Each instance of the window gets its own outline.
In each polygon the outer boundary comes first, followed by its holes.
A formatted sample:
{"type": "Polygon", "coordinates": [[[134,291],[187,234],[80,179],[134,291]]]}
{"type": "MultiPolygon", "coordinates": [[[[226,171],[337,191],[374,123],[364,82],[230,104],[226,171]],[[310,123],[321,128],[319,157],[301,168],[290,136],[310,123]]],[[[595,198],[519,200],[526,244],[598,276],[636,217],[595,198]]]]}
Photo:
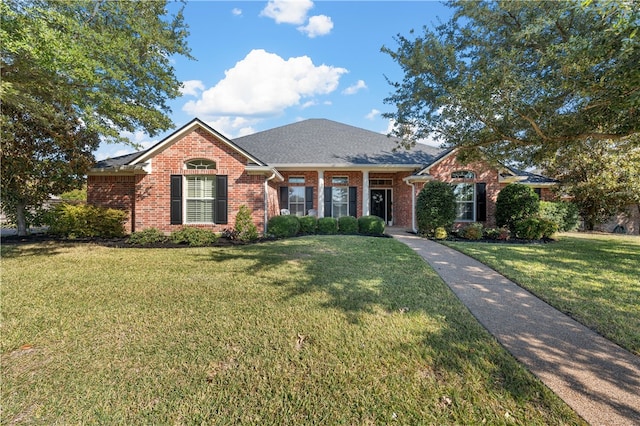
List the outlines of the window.
{"type": "Polygon", "coordinates": [[[187,187],[186,196],[186,223],[214,223],[215,186],[216,176],[186,176],[187,187]]]}
{"type": "Polygon", "coordinates": [[[305,216],[305,187],[301,186],[294,186],[288,188],[288,202],[289,210],[291,215],[300,216],[305,216]]]}
{"type": "Polygon", "coordinates": [[[194,160],[190,160],[185,163],[186,169],[191,170],[209,170],[216,169],[216,164],[214,161],[203,159],[198,159],[194,160]]]}
{"type": "Polygon", "coordinates": [[[288,179],[289,184],[305,184],[305,177],[297,177],[293,176],[288,179]]]}
{"type": "Polygon", "coordinates": [[[333,177],[331,181],[332,185],[331,201],[332,203],[332,217],[337,218],[349,215],[349,198],[348,177],[333,177]]]}
{"type": "Polygon", "coordinates": [[[392,187],[393,185],[393,180],[391,179],[370,179],[369,182],[369,186],[372,187],[392,187]]]}
{"type": "Polygon", "coordinates": [[[456,200],[456,221],[475,221],[475,185],[471,183],[460,183],[453,185],[454,193],[456,200]]]}
{"type": "Polygon", "coordinates": [[[451,178],[454,179],[474,179],[476,174],[470,171],[456,171],[451,173],[451,178]]]}

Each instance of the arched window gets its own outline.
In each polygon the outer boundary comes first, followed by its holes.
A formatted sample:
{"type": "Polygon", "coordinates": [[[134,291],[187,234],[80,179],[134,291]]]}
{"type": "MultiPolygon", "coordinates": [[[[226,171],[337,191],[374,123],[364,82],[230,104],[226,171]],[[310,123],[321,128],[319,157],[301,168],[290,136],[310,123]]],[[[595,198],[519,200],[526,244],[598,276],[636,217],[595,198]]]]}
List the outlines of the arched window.
{"type": "Polygon", "coordinates": [[[186,169],[191,170],[207,170],[216,169],[216,164],[214,161],[203,159],[193,159],[195,160],[190,160],[185,163],[186,169]]]}
{"type": "Polygon", "coordinates": [[[451,173],[451,178],[454,179],[474,179],[475,177],[475,173],[471,171],[456,171],[451,173]]]}

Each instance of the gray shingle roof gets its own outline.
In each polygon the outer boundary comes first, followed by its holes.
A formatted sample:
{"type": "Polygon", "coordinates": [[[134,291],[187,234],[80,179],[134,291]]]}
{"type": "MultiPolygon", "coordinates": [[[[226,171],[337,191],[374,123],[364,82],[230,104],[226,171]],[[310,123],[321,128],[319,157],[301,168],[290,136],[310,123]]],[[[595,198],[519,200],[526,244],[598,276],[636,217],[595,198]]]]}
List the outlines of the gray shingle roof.
{"type": "Polygon", "coordinates": [[[131,153],[116,157],[104,159],[96,163],[94,167],[99,169],[103,168],[116,167],[126,165],[137,158],[144,154],[148,149],[140,151],[131,153]]]}
{"type": "Polygon", "coordinates": [[[433,161],[442,150],[422,144],[418,144],[410,151],[400,149],[396,152],[392,151],[397,145],[394,139],[382,134],[325,119],[310,119],[234,139],[236,144],[272,166],[313,164],[340,165],[425,165],[433,161]]]}

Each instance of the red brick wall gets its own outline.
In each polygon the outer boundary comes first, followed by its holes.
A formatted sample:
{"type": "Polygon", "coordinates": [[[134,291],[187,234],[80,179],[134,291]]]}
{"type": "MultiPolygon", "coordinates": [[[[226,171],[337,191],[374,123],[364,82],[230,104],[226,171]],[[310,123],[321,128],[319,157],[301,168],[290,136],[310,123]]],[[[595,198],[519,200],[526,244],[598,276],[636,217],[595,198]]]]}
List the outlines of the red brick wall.
{"type": "MultiPolygon", "coordinates": [[[[486,227],[491,227],[495,226],[495,216],[497,196],[500,190],[499,175],[498,170],[486,162],[482,161],[478,161],[463,165],[457,161],[455,154],[452,154],[434,166],[430,168],[429,173],[436,179],[442,181],[451,183],[456,182],[481,183],[486,183],[487,200],[487,222],[482,222],[486,227]],[[475,173],[475,178],[470,180],[451,179],[451,173],[455,171],[471,171],[475,173]]],[[[459,224],[464,224],[464,221],[459,224]]]]}
{"type": "Polygon", "coordinates": [[[101,175],[89,175],[87,183],[87,202],[94,205],[123,210],[129,213],[125,226],[125,230],[131,233],[134,220],[133,207],[135,196],[135,190],[136,176],[130,175],[113,176],[101,175]]]}
{"type": "MultiPolygon", "coordinates": [[[[152,227],[170,233],[183,225],[170,225],[170,175],[208,174],[228,176],[228,223],[217,225],[196,225],[218,232],[235,225],[235,218],[240,205],[246,205],[252,212],[253,220],[259,230],[263,231],[264,217],[264,176],[248,175],[245,171],[247,159],[203,129],[197,129],[176,142],[151,159],[151,173],[135,177],[135,202],[122,206],[129,211],[133,221],[133,230],[138,231],[152,227]],[[184,166],[185,162],[192,159],[204,159],[216,161],[216,170],[186,170],[184,166]]],[[[131,197],[131,188],[105,186],[103,176],[89,176],[88,198],[90,203],[100,205],[131,197]]]]}

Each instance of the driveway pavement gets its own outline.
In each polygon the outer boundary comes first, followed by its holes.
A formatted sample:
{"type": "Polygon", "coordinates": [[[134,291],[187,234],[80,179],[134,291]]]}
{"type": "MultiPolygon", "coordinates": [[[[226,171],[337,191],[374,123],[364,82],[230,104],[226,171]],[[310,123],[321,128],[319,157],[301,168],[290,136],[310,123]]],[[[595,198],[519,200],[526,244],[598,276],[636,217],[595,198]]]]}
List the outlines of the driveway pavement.
{"type": "Polygon", "coordinates": [[[462,302],[486,329],[515,357],[589,423],[593,425],[640,425],[640,357],[625,350],[575,321],[483,264],[461,253],[430,240],[419,237],[399,228],[387,228],[387,233],[410,247],[430,264],[462,302]]]}

